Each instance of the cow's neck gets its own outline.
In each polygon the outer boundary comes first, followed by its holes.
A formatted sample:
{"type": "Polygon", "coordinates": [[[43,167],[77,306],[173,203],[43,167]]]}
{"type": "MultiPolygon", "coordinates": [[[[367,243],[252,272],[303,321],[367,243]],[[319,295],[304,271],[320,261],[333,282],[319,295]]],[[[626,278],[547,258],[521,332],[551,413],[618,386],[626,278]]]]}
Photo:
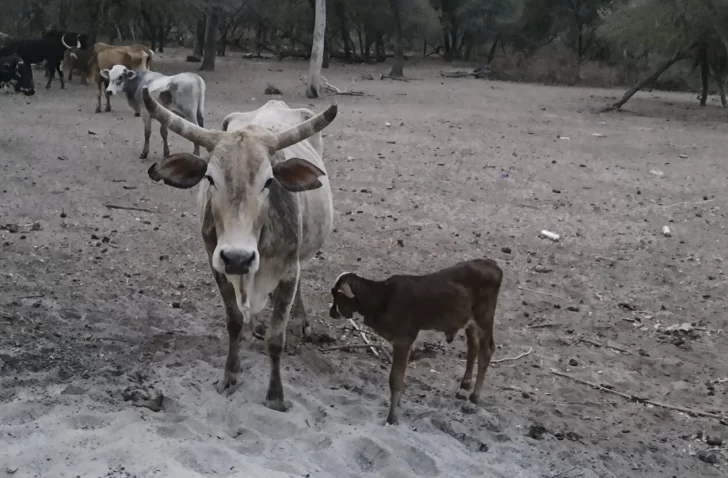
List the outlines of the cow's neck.
{"type": "Polygon", "coordinates": [[[144,83],[144,77],[146,76],[146,72],[142,71],[137,73],[133,78],[127,80],[126,84],[125,91],[128,101],[132,104],[134,103],[136,94],[140,90],[140,86],[144,83]]]}

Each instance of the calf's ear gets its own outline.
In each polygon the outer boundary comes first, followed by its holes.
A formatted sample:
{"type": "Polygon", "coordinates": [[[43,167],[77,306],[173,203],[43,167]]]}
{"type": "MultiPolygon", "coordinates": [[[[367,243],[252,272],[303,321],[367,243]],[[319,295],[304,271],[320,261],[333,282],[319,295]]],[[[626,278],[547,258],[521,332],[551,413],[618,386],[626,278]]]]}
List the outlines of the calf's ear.
{"type": "Polygon", "coordinates": [[[148,174],[151,179],[156,182],[161,180],[167,185],[181,189],[188,189],[198,184],[205,176],[207,169],[207,162],[200,158],[190,153],[179,153],[168,156],[159,163],[154,163],[148,170],[148,174]]]}
{"type": "Polygon", "coordinates": [[[275,178],[286,190],[293,192],[301,192],[316,189],[322,186],[322,184],[317,177],[326,175],[322,170],[313,164],[301,158],[294,157],[278,163],[273,166],[273,173],[275,178]]]}
{"type": "Polygon", "coordinates": [[[110,70],[108,69],[102,69],[100,72],[100,74],[103,78],[108,80],[109,78],[109,74],[110,70]]]}

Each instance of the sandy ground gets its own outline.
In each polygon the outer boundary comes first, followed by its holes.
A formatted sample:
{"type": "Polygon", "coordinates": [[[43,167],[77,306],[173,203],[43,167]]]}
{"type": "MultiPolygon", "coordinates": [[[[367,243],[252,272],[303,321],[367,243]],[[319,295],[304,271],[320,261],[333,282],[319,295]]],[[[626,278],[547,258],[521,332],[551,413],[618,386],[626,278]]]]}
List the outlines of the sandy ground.
{"type": "MultiPolygon", "coordinates": [[[[262,406],[270,370],[262,341],[248,336],[243,346],[243,386],[231,397],[218,396],[213,387],[222,370],[227,343],[222,304],[209,271],[197,226],[195,194],[152,183],[145,170],[162,152],[156,126],[149,160],[141,162],[142,124],[120,97],[112,99],[112,113],[94,114],[94,90],[75,81],[62,92],[57,84],[31,98],[0,94],[0,476],[25,477],[443,477],[728,477],[728,451],[714,439],[728,440],[728,428],[715,420],[637,403],[552,374],[552,370],[661,402],[720,414],[728,405],[725,250],[727,114],[714,102],[701,109],[691,94],[643,94],[628,104],[627,112],[597,115],[588,111],[619,95],[619,91],[553,88],[469,79],[440,80],[436,67],[407,65],[412,82],[363,81],[354,86],[372,96],[337,97],[340,115],[325,135],[325,155],[335,194],[336,231],[319,256],[304,268],[304,290],[318,343],[302,343],[292,319],[283,364],[284,389],[293,409],[279,414],[262,406]],[[322,342],[359,343],[359,338],[327,315],[330,286],[345,269],[380,279],[394,273],[422,273],[479,255],[497,259],[506,273],[496,318],[496,360],[529,355],[491,365],[479,407],[473,408],[454,398],[464,366],[464,336],[447,345],[442,335],[422,334],[408,371],[399,427],[385,427],[388,363],[364,350],[321,352],[322,342]],[[538,237],[543,228],[563,237],[557,244],[538,237]],[[108,209],[107,204],[144,208],[151,212],[108,209]],[[693,330],[669,331],[680,323],[693,330]],[[667,224],[672,237],[660,234],[667,224]]],[[[226,113],[262,106],[267,81],[277,85],[288,104],[321,111],[331,100],[307,101],[303,97],[304,62],[248,61],[226,58],[208,75],[206,123],[218,127],[226,113]]],[[[386,73],[386,67],[334,67],[324,75],[343,89],[357,75],[386,73]]],[[[189,69],[178,51],[156,62],[161,72],[189,69]]],[[[172,151],[192,151],[190,143],[170,133],[172,151]]]]}

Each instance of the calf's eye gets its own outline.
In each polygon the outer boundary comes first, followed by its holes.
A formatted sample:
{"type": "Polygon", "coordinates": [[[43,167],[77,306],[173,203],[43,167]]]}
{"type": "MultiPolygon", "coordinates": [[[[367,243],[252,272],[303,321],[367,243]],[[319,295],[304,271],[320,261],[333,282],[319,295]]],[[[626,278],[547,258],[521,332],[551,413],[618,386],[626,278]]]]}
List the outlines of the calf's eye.
{"type": "Polygon", "coordinates": [[[213,186],[215,185],[215,183],[213,179],[210,175],[206,175],[205,178],[206,179],[208,180],[210,185],[213,186]]]}
{"type": "Polygon", "coordinates": [[[270,178],[268,178],[264,185],[264,190],[269,188],[272,183],[273,179],[272,177],[270,178]]]}

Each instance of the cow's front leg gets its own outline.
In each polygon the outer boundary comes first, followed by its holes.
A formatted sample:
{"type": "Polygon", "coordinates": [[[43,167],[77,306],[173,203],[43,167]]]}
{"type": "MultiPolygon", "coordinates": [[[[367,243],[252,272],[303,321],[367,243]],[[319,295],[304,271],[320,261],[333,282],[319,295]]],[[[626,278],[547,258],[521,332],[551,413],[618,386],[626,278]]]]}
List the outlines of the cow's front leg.
{"type": "Polygon", "coordinates": [[[170,155],[169,147],[168,142],[168,131],[167,127],[162,124],[160,124],[160,135],[162,136],[163,144],[163,157],[166,157],[165,158],[170,155]]]}
{"type": "Polygon", "coordinates": [[[227,319],[227,327],[229,339],[229,345],[227,357],[225,365],[223,378],[217,382],[216,389],[218,393],[230,395],[235,392],[241,383],[240,378],[240,340],[243,323],[243,317],[236,303],[235,292],[233,287],[224,275],[218,273],[213,271],[214,276],[224,303],[227,319]]]}
{"type": "Polygon", "coordinates": [[[48,79],[46,86],[46,89],[50,89],[52,81],[53,81],[55,74],[55,69],[52,65],[47,65],[48,79]]]}
{"type": "Polygon", "coordinates": [[[302,295],[302,290],[300,276],[299,278],[298,285],[296,291],[293,308],[293,315],[301,319],[301,325],[302,335],[304,339],[310,336],[311,331],[311,327],[308,319],[304,301],[302,295]]]}
{"type": "MultiPolygon", "coordinates": [[[[56,66],[56,70],[59,76],[61,86],[61,90],[65,88],[64,77],[63,71],[61,70],[60,65],[60,64],[56,66]]],[[[69,80],[70,82],[70,77],[69,80]]]]}
{"type": "Polygon", "coordinates": [[[144,143],[143,150],[139,157],[142,159],[146,159],[148,155],[149,151],[149,145],[151,133],[151,117],[148,112],[143,113],[144,131],[144,143]]]}
{"type": "Polygon", "coordinates": [[[102,86],[103,82],[98,82],[97,85],[98,89],[97,96],[97,106],[95,112],[100,114],[101,110],[101,106],[102,86]]]}
{"type": "Polygon", "coordinates": [[[273,309],[270,326],[267,331],[266,342],[271,364],[271,372],[268,391],[266,397],[266,406],[276,411],[285,411],[289,408],[284,401],[284,395],[280,372],[280,358],[285,346],[285,336],[288,320],[296,293],[300,271],[297,264],[293,270],[284,275],[273,293],[273,309]]]}

